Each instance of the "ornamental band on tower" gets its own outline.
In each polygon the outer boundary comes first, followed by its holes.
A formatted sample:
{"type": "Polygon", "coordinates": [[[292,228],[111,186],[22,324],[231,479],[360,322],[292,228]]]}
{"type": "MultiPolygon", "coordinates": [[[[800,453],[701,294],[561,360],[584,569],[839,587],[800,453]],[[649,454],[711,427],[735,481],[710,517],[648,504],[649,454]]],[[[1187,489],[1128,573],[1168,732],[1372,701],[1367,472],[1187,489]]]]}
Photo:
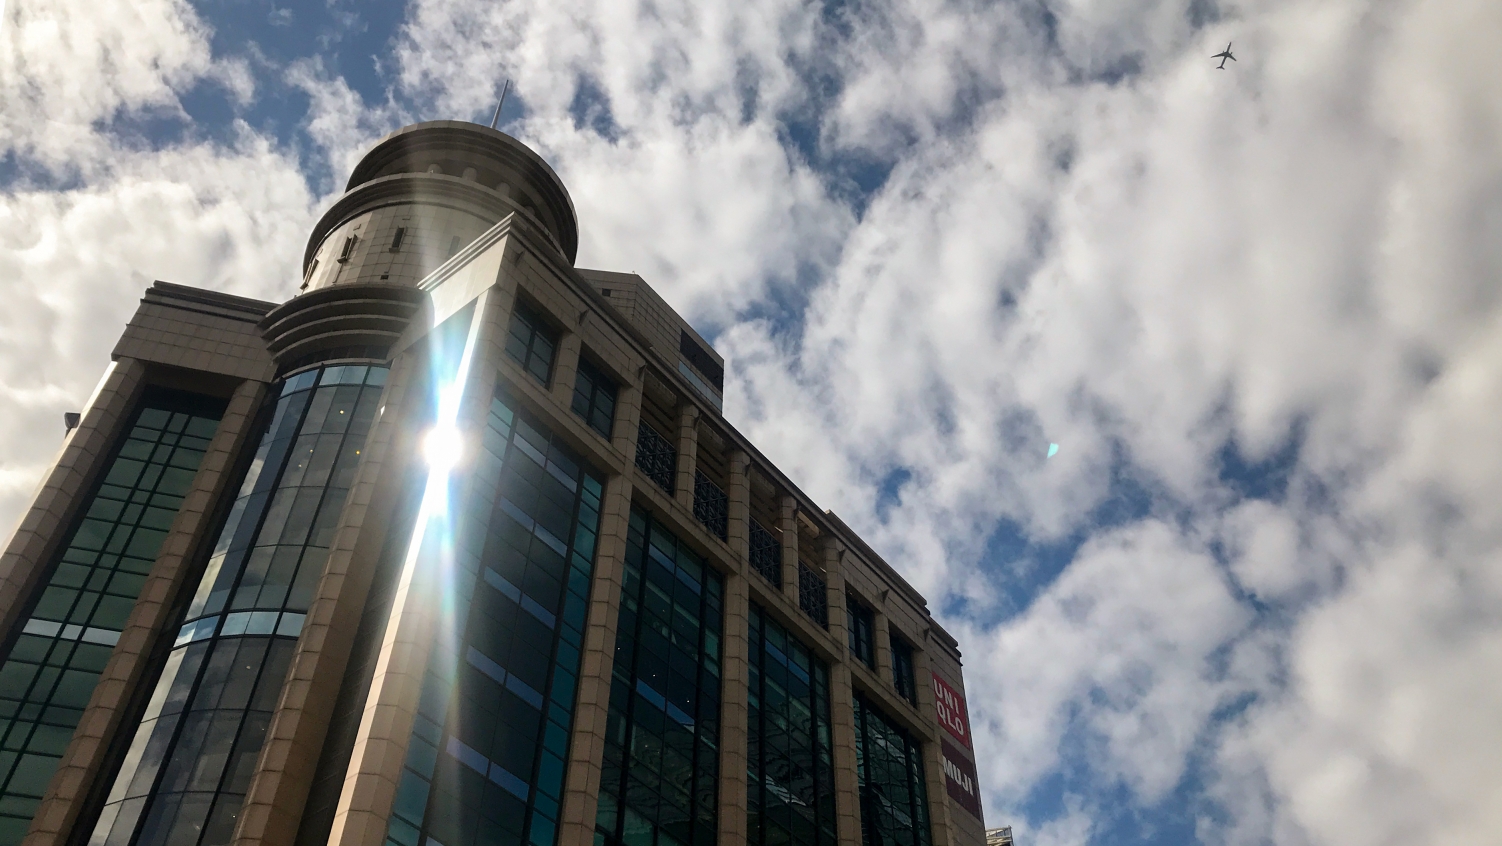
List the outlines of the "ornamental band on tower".
{"type": "Polygon", "coordinates": [[[309,239],[300,293],[281,305],[159,282],[146,291],[99,384],[0,560],[0,846],[488,846],[492,844],[664,846],[878,844],[981,846],[985,840],[957,643],[930,616],[924,599],[836,516],[819,508],[722,416],[724,361],[639,275],[574,268],[577,221],[565,186],[537,154],[502,132],[463,122],[429,122],[393,132],[367,154],[309,239]]]}

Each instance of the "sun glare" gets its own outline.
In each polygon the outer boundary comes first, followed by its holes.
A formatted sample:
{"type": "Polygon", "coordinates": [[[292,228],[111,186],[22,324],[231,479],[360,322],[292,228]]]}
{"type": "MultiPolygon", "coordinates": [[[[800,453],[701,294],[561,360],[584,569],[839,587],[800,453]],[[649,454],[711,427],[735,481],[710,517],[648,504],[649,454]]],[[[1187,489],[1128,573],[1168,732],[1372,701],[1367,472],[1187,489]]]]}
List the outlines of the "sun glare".
{"type": "Polygon", "coordinates": [[[452,470],[461,460],[463,453],[463,441],[459,429],[451,424],[439,424],[427,432],[422,438],[422,450],[429,467],[435,471],[444,472],[452,470]]]}

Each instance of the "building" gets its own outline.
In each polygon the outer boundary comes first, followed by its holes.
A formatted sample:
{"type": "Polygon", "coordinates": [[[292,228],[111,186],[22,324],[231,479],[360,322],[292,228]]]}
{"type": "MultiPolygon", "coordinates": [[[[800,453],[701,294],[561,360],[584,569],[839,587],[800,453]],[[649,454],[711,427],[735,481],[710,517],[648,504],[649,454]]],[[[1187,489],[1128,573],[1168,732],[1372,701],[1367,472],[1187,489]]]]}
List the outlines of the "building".
{"type": "Polygon", "coordinates": [[[1014,846],[1011,826],[992,829],[986,831],[986,846],[1014,846]]]}
{"type": "Polygon", "coordinates": [[[578,229],[566,188],[539,156],[505,134],[469,123],[429,122],[397,131],[370,150],[309,239],[300,294],[280,305],[164,283],[150,287],[0,563],[0,846],[478,846],[482,844],[918,844],[980,846],[984,839],[957,644],[929,615],[924,600],[834,514],[820,509],[720,414],[724,360],[637,275],[573,268],[578,229]]]}

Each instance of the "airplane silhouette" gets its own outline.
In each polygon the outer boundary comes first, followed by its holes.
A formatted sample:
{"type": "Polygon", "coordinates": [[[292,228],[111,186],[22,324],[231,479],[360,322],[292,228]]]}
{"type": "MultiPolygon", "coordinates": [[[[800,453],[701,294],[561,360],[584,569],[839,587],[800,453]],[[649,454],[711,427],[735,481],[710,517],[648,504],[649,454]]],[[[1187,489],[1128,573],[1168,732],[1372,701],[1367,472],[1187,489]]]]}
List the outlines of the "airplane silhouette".
{"type": "Polygon", "coordinates": [[[1221,62],[1217,69],[1225,69],[1225,61],[1228,59],[1233,61],[1237,60],[1231,52],[1231,43],[1228,43],[1226,50],[1211,57],[1214,58],[1220,58],[1221,62]]]}

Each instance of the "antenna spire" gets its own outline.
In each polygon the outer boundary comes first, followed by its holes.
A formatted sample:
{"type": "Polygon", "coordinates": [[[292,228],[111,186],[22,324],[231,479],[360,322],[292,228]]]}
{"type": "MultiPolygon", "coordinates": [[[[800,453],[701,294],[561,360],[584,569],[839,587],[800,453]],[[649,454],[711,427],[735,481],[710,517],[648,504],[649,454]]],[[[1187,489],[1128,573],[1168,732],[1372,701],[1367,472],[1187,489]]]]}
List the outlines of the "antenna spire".
{"type": "Polygon", "coordinates": [[[505,82],[501,96],[494,114],[490,128],[495,129],[497,125],[509,86],[509,78],[505,82]]]}

